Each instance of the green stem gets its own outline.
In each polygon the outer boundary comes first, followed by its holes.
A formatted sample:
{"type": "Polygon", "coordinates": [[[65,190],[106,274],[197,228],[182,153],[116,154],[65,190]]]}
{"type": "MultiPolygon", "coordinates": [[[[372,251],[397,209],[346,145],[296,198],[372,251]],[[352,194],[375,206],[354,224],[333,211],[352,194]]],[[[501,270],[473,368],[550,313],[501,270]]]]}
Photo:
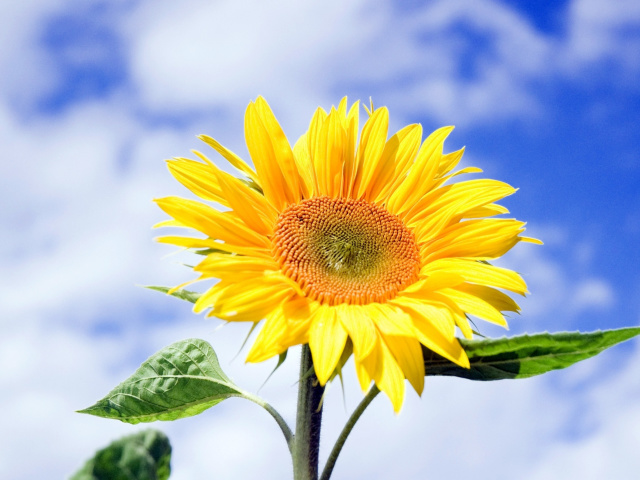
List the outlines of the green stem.
{"type": "Polygon", "coordinates": [[[295,437],[293,450],[294,480],[318,480],[318,460],[322,412],[322,399],[324,387],[320,386],[313,369],[313,363],[310,350],[308,345],[303,345],[301,356],[295,437]]]}
{"type": "Polygon", "coordinates": [[[276,409],[261,398],[246,392],[243,392],[243,397],[255,403],[265,409],[275,420],[279,426],[284,436],[288,446],[289,451],[293,453],[294,437],[293,433],[288,425],[276,409]]]}
{"type": "Polygon", "coordinates": [[[347,438],[358,420],[364,411],[377,395],[381,391],[374,385],[367,394],[354,411],[345,425],[332,450],[323,470],[320,480],[329,480],[331,476],[336,461],[347,438]]]}

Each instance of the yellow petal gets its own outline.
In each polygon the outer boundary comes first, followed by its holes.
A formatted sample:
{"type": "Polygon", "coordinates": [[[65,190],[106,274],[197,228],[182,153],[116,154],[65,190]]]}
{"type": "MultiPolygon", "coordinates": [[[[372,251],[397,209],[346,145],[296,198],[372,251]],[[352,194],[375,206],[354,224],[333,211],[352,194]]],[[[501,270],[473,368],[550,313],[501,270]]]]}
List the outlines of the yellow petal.
{"type": "Polygon", "coordinates": [[[507,328],[507,323],[500,311],[481,298],[466,292],[453,288],[442,289],[440,293],[446,296],[454,302],[459,308],[465,312],[482,319],[502,326],[507,328]]]}
{"type": "Polygon", "coordinates": [[[314,123],[310,129],[315,134],[308,136],[308,145],[318,184],[320,194],[336,198],[340,194],[342,182],[343,163],[346,144],[346,132],[343,127],[343,123],[339,117],[338,111],[333,107],[327,117],[319,113],[314,116],[314,123]]]}
{"type": "Polygon", "coordinates": [[[455,335],[455,323],[451,309],[439,302],[438,294],[430,293],[429,298],[422,299],[410,298],[401,294],[390,302],[400,307],[411,316],[415,332],[415,327],[419,327],[423,322],[425,318],[429,324],[438,330],[443,337],[449,340],[453,339],[455,335]]]}
{"type": "Polygon", "coordinates": [[[465,149],[464,147],[458,150],[442,156],[435,176],[440,178],[444,176],[454,168],[455,168],[463,156],[465,149]]]}
{"type": "Polygon", "coordinates": [[[482,260],[494,259],[504,254],[520,241],[518,234],[524,230],[524,223],[510,219],[484,219],[480,220],[470,220],[449,226],[431,242],[425,244],[421,250],[423,264],[442,258],[453,257],[467,257],[482,260]]]}
{"type": "Polygon", "coordinates": [[[243,280],[247,276],[257,277],[262,275],[266,271],[274,271],[278,270],[278,266],[276,262],[271,259],[267,259],[259,257],[239,256],[234,256],[227,254],[215,253],[211,253],[204,258],[199,264],[194,267],[194,271],[198,272],[207,277],[214,278],[224,278],[230,281],[243,280]]]}
{"type": "Polygon", "coordinates": [[[425,374],[424,361],[421,347],[419,341],[413,338],[394,336],[384,336],[384,340],[395,359],[398,365],[417,393],[421,396],[424,386],[424,380],[425,374]]]}
{"type": "Polygon", "coordinates": [[[162,221],[157,223],[152,226],[152,228],[173,227],[186,228],[190,228],[174,219],[170,219],[168,220],[162,221]]]}
{"type": "Polygon", "coordinates": [[[374,374],[377,370],[378,361],[379,357],[378,352],[379,348],[378,343],[378,339],[376,336],[376,345],[370,354],[363,359],[354,358],[354,363],[358,380],[361,388],[363,392],[366,392],[370,387],[374,374]]]}
{"type": "Polygon", "coordinates": [[[202,232],[212,238],[242,246],[249,246],[270,248],[270,242],[267,237],[259,234],[250,229],[242,222],[236,219],[233,214],[220,212],[208,206],[196,201],[174,197],[166,197],[154,200],[161,209],[184,225],[202,232]]]}
{"type": "Polygon", "coordinates": [[[337,306],[337,314],[343,326],[351,339],[356,357],[361,358],[366,357],[375,346],[376,338],[375,324],[367,314],[369,310],[366,306],[341,304],[337,306]]]}
{"type": "MultiPolygon", "coordinates": [[[[472,338],[473,334],[472,330],[463,309],[443,292],[448,290],[442,287],[437,290],[432,290],[425,288],[420,290],[402,291],[402,297],[396,302],[407,304],[423,311],[424,315],[429,317],[434,325],[448,338],[452,338],[454,334],[454,329],[452,328],[454,324],[458,326],[466,338],[472,338]]],[[[455,288],[464,289],[466,286],[458,276],[459,281],[455,283],[455,288]]]]}
{"type": "Polygon", "coordinates": [[[283,315],[287,322],[287,334],[281,341],[283,346],[289,347],[295,345],[309,343],[309,337],[308,333],[311,320],[319,306],[317,302],[311,301],[305,297],[294,296],[283,303],[282,308],[283,315]]]}
{"type": "Polygon", "coordinates": [[[263,97],[258,97],[255,102],[256,109],[268,133],[269,138],[273,148],[275,159],[282,173],[286,187],[285,195],[289,203],[296,203],[300,201],[302,192],[301,187],[301,181],[298,171],[297,165],[290,145],[281,127],[269,106],[263,97]]]}
{"type": "Polygon", "coordinates": [[[431,275],[437,272],[445,272],[457,275],[467,282],[500,288],[524,295],[527,290],[526,284],[520,275],[510,270],[485,263],[463,258],[443,258],[426,264],[421,270],[420,275],[431,275]]]}
{"type": "Polygon", "coordinates": [[[443,145],[446,138],[454,128],[452,127],[443,127],[432,133],[424,142],[418,153],[406,179],[401,184],[397,190],[391,194],[387,204],[389,211],[396,214],[400,214],[412,206],[425,194],[431,189],[434,183],[435,173],[440,163],[443,145]]]}
{"type": "Polygon", "coordinates": [[[216,298],[211,311],[207,316],[214,316],[229,321],[258,321],[264,318],[271,312],[279,307],[283,301],[294,295],[294,291],[287,280],[281,275],[272,274],[228,284],[216,298]]]}
{"type": "Polygon", "coordinates": [[[355,169],[352,180],[347,180],[351,186],[348,196],[352,198],[360,198],[359,192],[361,184],[364,193],[378,165],[386,143],[387,137],[389,118],[388,110],[385,106],[374,111],[363,127],[356,155],[355,165],[355,169]]]}
{"type": "Polygon", "coordinates": [[[417,229],[425,229],[421,221],[428,220],[436,216],[442,217],[446,220],[450,220],[456,217],[461,217],[469,210],[489,204],[515,193],[516,189],[505,183],[486,179],[479,179],[456,183],[440,188],[423,198],[412,207],[408,211],[404,217],[408,225],[417,225],[417,229]]]}
{"type": "MultiPolygon", "coordinates": [[[[445,293],[451,289],[442,289],[437,291],[433,291],[426,293],[423,292],[421,302],[435,308],[440,309],[445,312],[447,321],[446,325],[450,325],[451,320],[459,327],[465,338],[473,338],[473,332],[466,316],[467,312],[463,309],[445,293]]],[[[455,286],[456,289],[461,289],[467,285],[463,283],[455,286]]],[[[439,321],[443,321],[445,317],[441,317],[439,321]]],[[[434,318],[439,319],[435,315],[434,318]]]]}
{"type": "Polygon", "coordinates": [[[397,296],[398,305],[406,311],[413,318],[416,331],[416,337],[422,344],[431,350],[440,355],[465,368],[470,368],[468,357],[456,338],[448,332],[443,332],[444,323],[450,323],[449,330],[453,329],[454,321],[450,313],[447,319],[447,309],[439,309],[429,305],[424,305],[420,306],[418,302],[402,298],[397,296]]]}
{"type": "Polygon", "coordinates": [[[331,377],[330,376],[329,382],[333,381],[337,375],[339,376],[342,383],[342,371],[347,362],[353,354],[353,345],[349,338],[348,338],[342,353],[335,370],[331,377]]]}
{"type": "Polygon", "coordinates": [[[466,315],[459,315],[453,314],[455,322],[466,339],[473,339],[473,331],[471,327],[470,323],[466,315]]]}
{"type": "Polygon", "coordinates": [[[481,298],[498,310],[502,312],[519,312],[520,308],[514,300],[506,294],[489,286],[479,285],[462,284],[455,287],[456,289],[481,298]]]}
{"type": "Polygon", "coordinates": [[[307,134],[306,133],[300,137],[293,148],[293,152],[299,173],[300,173],[302,194],[304,198],[310,198],[316,194],[316,188],[317,182],[315,176],[315,171],[309,152],[309,150],[307,134]]]}
{"type": "Polygon", "coordinates": [[[382,357],[381,342],[382,342],[381,335],[377,329],[375,332],[375,341],[374,346],[369,355],[363,358],[354,357],[354,362],[359,383],[363,392],[367,391],[381,368],[382,357]]]}
{"type": "Polygon", "coordinates": [[[405,387],[404,380],[405,376],[385,342],[381,341],[379,350],[381,354],[381,358],[379,362],[379,367],[374,378],[375,382],[379,389],[388,396],[396,413],[400,411],[404,399],[405,387]]]}
{"type": "Polygon", "coordinates": [[[488,217],[503,214],[509,213],[509,211],[506,207],[496,204],[490,204],[479,207],[476,207],[466,211],[464,214],[464,218],[477,218],[488,217]]]}
{"type": "Polygon", "coordinates": [[[166,243],[186,248],[203,249],[213,249],[245,256],[272,259],[272,255],[270,249],[253,247],[247,247],[235,245],[227,243],[221,243],[211,239],[202,239],[190,237],[176,236],[161,236],[154,239],[160,243],[166,243]]]}
{"type": "Polygon", "coordinates": [[[365,199],[378,203],[383,203],[391,192],[403,181],[411,163],[414,159],[420,146],[422,131],[421,125],[417,124],[413,124],[405,127],[399,131],[388,140],[376,168],[368,185],[366,184],[365,199]]]}
{"type": "Polygon", "coordinates": [[[543,245],[543,242],[540,240],[535,238],[529,237],[520,237],[520,241],[531,243],[539,245],[543,245]]]}
{"type": "Polygon", "coordinates": [[[371,316],[378,330],[384,335],[406,336],[411,337],[415,337],[415,332],[411,318],[407,313],[397,306],[389,303],[380,304],[373,303],[366,306],[367,314],[371,316]]]}
{"type": "Polygon", "coordinates": [[[234,153],[223,146],[214,139],[206,135],[199,135],[198,138],[209,145],[221,155],[236,168],[245,174],[259,185],[260,184],[258,176],[243,160],[234,153]]]}
{"type": "Polygon", "coordinates": [[[441,187],[445,183],[452,178],[459,175],[471,173],[482,173],[483,171],[482,169],[475,167],[466,167],[459,170],[449,174],[442,177],[437,177],[430,188],[430,192],[437,188],[441,187]]]}
{"type": "Polygon", "coordinates": [[[429,272],[429,274],[423,273],[424,269],[421,272],[423,278],[407,287],[403,291],[403,295],[415,298],[422,298],[425,292],[429,292],[443,288],[455,286],[464,282],[464,280],[461,276],[454,272],[444,271],[435,271],[429,272]]]}
{"type": "MultiPolygon", "coordinates": [[[[357,100],[351,107],[344,120],[343,127],[346,133],[344,153],[344,164],[342,177],[343,179],[341,196],[347,197],[353,181],[355,169],[355,163],[356,147],[358,139],[359,119],[359,110],[360,104],[357,100]]],[[[339,116],[342,120],[343,115],[346,110],[346,97],[344,97],[344,109],[342,100],[339,109],[339,116]]]]}
{"type": "Polygon", "coordinates": [[[325,193],[333,198],[338,197],[341,193],[343,178],[343,169],[345,157],[346,141],[346,132],[336,110],[332,109],[327,120],[324,125],[323,133],[325,141],[323,152],[325,157],[320,156],[314,159],[314,163],[324,162],[326,166],[324,182],[325,182],[325,193]]]}
{"type": "Polygon", "coordinates": [[[216,303],[217,299],[223,292],[227,285],[226,281],[221,281],[209,289],[201,295],[195,303],[193,307],[194,313],[200,313],[210,307],[216,303]]]}
{"type": "Polygon", "coordinates": [[[319,145],[321,141],[324,124],[328,116],[326,112],[320,107],[314,112],[306,137],[307,143],[307,149],[314,169],[313,179],[315,183],[313,190],[316,195],[325,195],[327,194],[324,188],[324,180],[326,177],[326,165],[321,162],[317,163],[315,159],[316,157],[316,151],[320,148],[319,145]]]}
{"type": "Polygon", "coordinates": [[[262,327],[247,356],[246,361],[253,363],[261,362],[281,353],[287,349],[280,346],[280,340],[286,333],[286,323],[281,309],[277,309],[268,315],[262,327]]]}
{"type": "Polygon", "coordinates": [[[264,197],[236,178],[217,169],[213,173],[217,180],[227,205],[240,217],[249,228],[258,233],[266,236],[273,234],[273,226],[277,219],[277,213],[264,197]]]}
{"type": "Polygon", "coordinates": [[[222,191],[215,175],[214,169],[212,165],[184,158],[177,158],[166,162],[171,173],[177,180],[194,193],[205,200],[213,201],[225,206],[229,206],[225,199],[222,191]]]}
{"type": "Polygon", "coordinates": [[[278,211],[282,211],[290,201],[289,200],[293,195],[281,170],[276,152],[267,128],[264,124],[254,103],[250,103],[246,109],[245,118],[245,141],[259,178],[259,183],[263,190],[266,198],[278,211]]]}
{"type": "Polygon", "coordinates": [[[309,331],[309,344],[312,355],[316,375],[321,385],[325,385],[331,376],[336,367],[341,356],[347,340],[347,333],[336,315],[335,309],[327,306],[322,306],[315,313],[309,331]]]}

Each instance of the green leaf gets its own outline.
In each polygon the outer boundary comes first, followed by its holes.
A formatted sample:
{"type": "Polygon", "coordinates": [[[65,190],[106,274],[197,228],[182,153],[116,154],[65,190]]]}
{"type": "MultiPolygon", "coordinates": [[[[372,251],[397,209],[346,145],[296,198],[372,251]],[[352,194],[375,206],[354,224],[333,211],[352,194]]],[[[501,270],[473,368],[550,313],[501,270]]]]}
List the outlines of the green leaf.
{"type": "Polygon", "coordinates": [[[640,326],[614,330],[600,331],[589,333],[572,332],[568,333],[525,335],[508,338],[481,340],[459,340],[470,359],[471,369],[464,369],[423,347],[426,375],[455,376],[473,380],[487,381],[492,380],[526,378],[567,367],[585,359],[595,356],[610,347],[640,334],[640,326]]]}
{"type": "Polygon", "coordinates": [[[170,475],[171,446],[167,437],[161,432],[154,430],[147,430],[120,439],[113,442],[105,448],[98,451],[76,474],[72,476],[70,480],[167,480],[170,475]]]}
{"type": "Polygon", "coordinates": [[[230,397],[249,397],[230,380],[221,369],[214,351],[210,344],[201,339],[187,339],[173,344],[157,352],[144,362],[133,375],[116,387],[105,397],[92,406],[78,412],[115,419],[131,424],[161,420],[173,420],[196,415],[230,397]]]}
{"type": "MultiPolygon", "coordinates": [[[[202,294],[198,292],[190,291],[181,289],[171,293],[170,295],[189,302],[195,303],[202,294]]],[[[144,288],[157,291],[164,293],[168,293],[171,287],[157,286],[145,286],[144,288]]]]}

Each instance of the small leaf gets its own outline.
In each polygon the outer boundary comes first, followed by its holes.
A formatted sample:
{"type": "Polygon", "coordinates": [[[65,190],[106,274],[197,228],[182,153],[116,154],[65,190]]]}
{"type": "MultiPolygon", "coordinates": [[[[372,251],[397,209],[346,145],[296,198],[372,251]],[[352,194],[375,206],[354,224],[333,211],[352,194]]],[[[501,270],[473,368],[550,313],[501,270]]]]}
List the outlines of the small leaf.
{"type": "Polygon", "coordinates": [[[173,420],[196,415],[230,397],[247,397],[221,370],[215,352],[209,343],[199,339],[187,339],[173,344],[159,351],[146,360],[134,374],[115,388],[105,397],[92,406],[79,412],[107,418],[113,418],[131,424],[161,420],[173,420]]]}
{"type": "MultiPolygon", "coordinates": [[[[202,294],[198,292],[190,291],[181,289],[171,293],[170,295],[189,302],[195,303],[202,294]]],[[[157,291],[164,293],[168,293],[171,287],[157,286],[145,286],[144,288],[157,291]]]]}
{"type": "Polygon", "coordinates": [[[481,340],[459,340],[470,359],[471,369],[466,369],[458,366],[429,350],[423,347],[426,375],[456,376],[472,380],[486,381],[491,380],[526,378],[545,373],[557,369],[562,369],[598,354],[610,347],[640,334],[640,326],[589,333],[572,332],[568,333],[525,335],[508,338],[481,340]]]}
{"type": "Polygon", "coordinates": [[[147,430],[120,439],[113,442],[105,448],[98,451],[76,474],[72,476],[70,480],[167,480],[170,475],[171,446],[167,437],[161,432],[154,430],[147,430]]]}

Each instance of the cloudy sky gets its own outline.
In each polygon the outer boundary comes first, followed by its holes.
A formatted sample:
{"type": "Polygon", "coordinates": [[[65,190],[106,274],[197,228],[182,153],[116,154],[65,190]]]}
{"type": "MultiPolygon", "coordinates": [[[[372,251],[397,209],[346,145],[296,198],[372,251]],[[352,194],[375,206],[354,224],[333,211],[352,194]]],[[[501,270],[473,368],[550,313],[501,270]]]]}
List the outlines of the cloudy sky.
{"type": "MultiPolygon", "coordinates": [[[[155,244],[150,226],[165,218],[150,199],[187,192],[168,175],[163,159],[188,155],[192,147],[210,153],[194,136],[205,132],[247,158],[242,129],[244,107],[258,95],[265,95],[292,141],[305,130],[316,106],[329,107],[345,95],[389,107],[393,129],[418,121],[429,131],[443,125],[457,125],[444,147],[451,151],[466,145],[465,163],[483,168],[486,175],[521,188],[505,205],[546,245],[520,245],[500,262],[524,274],[531,293],[508,333],[609,328],[640,325],[640,135],[640,3],[635,0],[511,1],[328,0],[318,1],[21,0],[0,2],[0,323],[0,409],[0,477],[15,479],[66,478],[102,445],[139,427],[73,413],[97,400],[154,352],[177,340],[195,336],[211,341],[228,373],[242,388],[257,391],[274,364],[245,365],[241,355],[234,359],[247,328],[194,316],[187,304],[138,287],[145,284],[175,285],[192,277],[171,247],[155,244]]],[[[334,471],[334,478],[409,479],[631,479],[640,467],[640,344],[635,340],[573,368],[530,380],[481,384],[454,379],[429,379],[422,398],[409,394],[402,412],[396,416],[386,398],[378,397],[354,431],[334,471]]],[[[174,448],[172,479],[280,479],[292,477],[288,454],[275,422],[262,410],[242,400],[230,400],[192,419],[153,425],[168,433],[174,448]]],[[[349,370],[344,399],[339,385],[332,385],[326,397],[322,460],[361,395],[349,370]]],[[[296,352],[260,392],[292,422],[295,408],[296,352]]],[[[482,332],[496,337],[505,333],[482,324],[482,332]]]]}

